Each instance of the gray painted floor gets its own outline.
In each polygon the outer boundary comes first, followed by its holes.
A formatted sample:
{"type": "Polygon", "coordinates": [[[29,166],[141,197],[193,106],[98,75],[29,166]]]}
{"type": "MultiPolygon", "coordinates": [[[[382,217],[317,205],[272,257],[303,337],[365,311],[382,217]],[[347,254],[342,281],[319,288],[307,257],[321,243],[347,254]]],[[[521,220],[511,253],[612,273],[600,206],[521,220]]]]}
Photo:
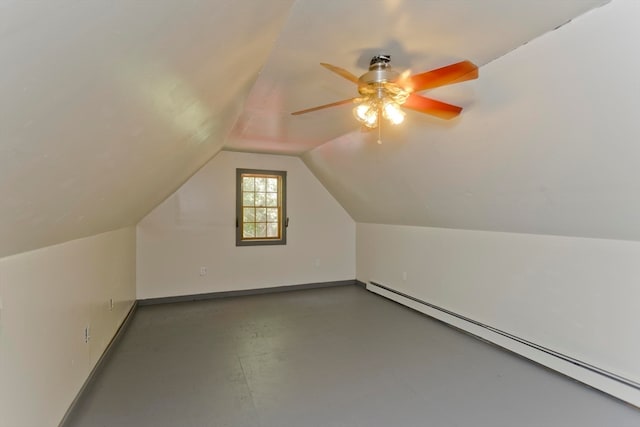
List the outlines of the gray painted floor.
{"type": "Polygon", "coordinates": [[[605,395],[355,286],[347,286],[273,294],[140,307],[122,340],[81,399],[66,426],[136,426],[295,427],[526,426],[640,426],[640,411],[605,395]]]}

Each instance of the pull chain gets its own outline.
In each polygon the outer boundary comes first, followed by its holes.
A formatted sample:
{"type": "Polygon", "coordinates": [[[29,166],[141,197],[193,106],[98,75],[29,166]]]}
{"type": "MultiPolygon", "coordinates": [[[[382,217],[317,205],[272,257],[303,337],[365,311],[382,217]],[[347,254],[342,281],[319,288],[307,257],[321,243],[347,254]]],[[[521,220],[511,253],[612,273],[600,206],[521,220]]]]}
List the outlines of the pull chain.
{"type": "Polygon", "coordinates": [[[378,144],[382,144],[381,137],[382,117],[381,117],[382,115],[379,109],[378,112],[378,138],[377,142],[378,144]]]}

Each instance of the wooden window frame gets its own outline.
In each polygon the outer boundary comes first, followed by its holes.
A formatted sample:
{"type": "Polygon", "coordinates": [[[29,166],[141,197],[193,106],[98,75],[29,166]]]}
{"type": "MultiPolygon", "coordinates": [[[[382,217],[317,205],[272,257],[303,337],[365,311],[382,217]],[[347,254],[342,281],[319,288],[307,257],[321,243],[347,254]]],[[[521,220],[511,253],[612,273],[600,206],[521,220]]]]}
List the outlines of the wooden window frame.
{"type": "Polygon", "coordinates": [[[286,234],[288,223],[288,218],[286,215],[286,185],[287,171],[252,169],[242,169],[238,168],[236,171],[236,246],[253,246],[276,245],[286,245],[286,234]],[[244,238],[243,233],[244,224],[243,217],[243,197],[242,178],[247,175],[271,177],[278,177],[280,185],[279,192],[279,212],[278,225],[280,232],[280,238],[244,238]]]}

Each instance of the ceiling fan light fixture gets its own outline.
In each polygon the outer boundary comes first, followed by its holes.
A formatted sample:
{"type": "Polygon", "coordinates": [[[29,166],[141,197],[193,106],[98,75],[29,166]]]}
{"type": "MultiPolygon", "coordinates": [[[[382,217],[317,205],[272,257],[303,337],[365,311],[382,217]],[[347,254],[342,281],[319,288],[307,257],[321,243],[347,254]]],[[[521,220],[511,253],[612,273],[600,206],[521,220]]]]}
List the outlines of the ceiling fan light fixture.
{"type": "Polygon", "coordinates": [[[401,124],[404,120],[406,114],[402,110],[398,104],[392,101],[384,101],[383,113],[384,117],[392,123],[392,124],[397,125],[401,124]]]}
{"type": "Polygon", "coordinates": [[[400,104],[390,97],[385,97],[372,96],[360,99],[360,103],[353,108],[353,113],[356,119],[368,128],[376,128],[379,124],[380,117],[383,117],[394,125],[398,125],[403,123],[406,113],[401,109],[400,104]]]}
{"type": "Polygon", "coordinates": [[[377,106],[371,103],[370,100],[366,100],[354,107],[353,112],[356,119],[366,126],[370,128],[375,128],[378,124],[378,118],[379,114],[377,106]]]}

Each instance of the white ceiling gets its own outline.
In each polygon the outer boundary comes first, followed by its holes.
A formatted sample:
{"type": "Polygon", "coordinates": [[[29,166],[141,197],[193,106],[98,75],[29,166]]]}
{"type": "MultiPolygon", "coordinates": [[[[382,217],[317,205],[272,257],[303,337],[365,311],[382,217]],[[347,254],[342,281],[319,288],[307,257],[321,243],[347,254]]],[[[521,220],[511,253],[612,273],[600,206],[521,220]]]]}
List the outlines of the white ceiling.
{"type": "MultiPolygon", "coordinates": [[[[397,68],[423,71],[467,58],[482,66],[594,7],[606,0],[487,0],[482,2],[446,0],[353,0],[320,2],[309,0],[238,1],[234,0],[166,0],[119,2],[96,0],[19,1],[0,0],[0,89],[0,257],[137,223],[225,145],[228,149],[293,154],[308,153],[306,160],[316,174],[322,175],[309,150],[331,141],[351,138],[356,125],[347,106],[292,118],[291,111],[354,96],[354,86],[317,65],[327,61],[360,75],[374,53],[390,53],[397,68]]],[[[397,135],[389,131],[384,138],[419,139],[435,128],[439,132],[456,126],[411,113],[409,124],[397,135]]],[[[447,101],[470,107],[478,100],[473,83],[445,93],[447,101]]],[[[345,195],[328,183],[345,207],[351,208],[345,195]]],[[[342,183],[347,188],[358,185],[356,180],[342,183]]],[[[352,216],[367,207],[353,206],[352,216]]]]}
{"type": "MultiPolygon", "coordinates": [[[[422,72],[465,59],[482,66],[583,13],[609,0],[540,0],[528,1],[494,0],[475,1],[459,0],[350,0],[346,1],[296,1],[273,49],[226,144],[228,149],[298,155],[360,127],[351,114],[351,105],[346,105],[299,116],[291,116],[290,112],[358,96],[355,85],[320,66],[319,62],[327,62],[347,69],[358,76],[366,72],[372,55],[383,53],[391,54],[392,64],[401,71],[422,72]]],[[[472,93],[461,94],[460,105],[469,105],[474,101],[472,93]]]]}
{"type": "Polygon", "coordinates": [[[247,3],[233,0],[197,1],[164,0],[140,1],[70,0],[14,1],[0,0],[0,92],[0,257],[137,223],[142,217],[174,191],[219,150],[249,90],[268,55],[291,6],[292,0],[247,3]]]}
{"type": "Polygon", "coordinates": [[[383,145],[375,144],[375,136],[353,131],[305,153],[302,159],[358,222],[382,223],[629,240],[640,240],[640,122],[637,118],[640,111],[640,57],[635,53],[640,35],[640,3],[636,0],[615,0],[611,4],[590,12],[483,67],[479,79],[438,91],[447,99],[462,95],[473,98],[473,105],[458,119],[444,125],[433,120],[429,122],[412,116],[395,132],[388,126],[383,133],[383,145]]]}

